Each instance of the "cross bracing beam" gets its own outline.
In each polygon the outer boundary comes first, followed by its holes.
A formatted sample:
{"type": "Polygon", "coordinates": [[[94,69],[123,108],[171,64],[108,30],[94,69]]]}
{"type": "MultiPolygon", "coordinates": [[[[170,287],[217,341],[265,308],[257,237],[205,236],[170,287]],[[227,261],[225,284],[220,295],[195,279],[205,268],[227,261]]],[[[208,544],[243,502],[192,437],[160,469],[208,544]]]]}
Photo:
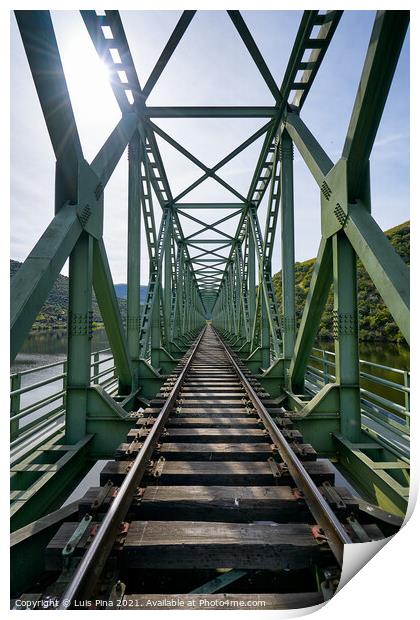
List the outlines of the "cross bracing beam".
{"type": "Polygon", "coordinates": [[[110,69],[110,83],[117,101],[122,113],[129,111],[132,107],[137,108],[142,106],[144,99],[131,54],[125,35],[123,25],[118,11],[112,10],[105,11],[105,15],[98,15],[96,11],[82,10],[80,12],[93,43],[100,58],[110,69]],[[122,81],[118,72],[124,71],[126,82],[122,81]],[[108,28],[108,35],[105,34],[104,28],[108,28]]]}
{"type": "Polygon", "coordinates": [[[103,191],[128,144],[137,129],[137,115],[131,112],[127,112],[121,119],[91,163],[91,167],[98,177],[101,186],[101,190],[103,191]]]}
{"type": "Polygon", "coordinates": [[[200,244],[213,244],[218,245],[220,250],[223,247],[229,247],[230,243],[226,243],[225,239],[210,238],[200,239],[202,238],[194,240],[189,240],[185,239],[184,241],[186,245],[191,245],[197,248],[198,249],[202,249],[197,245],[200,244]]]}
{"type": "Polygon", "coordinates": [[[364,66],[343,149],[342,157],[347,160],[349,180],[349,197],[350,201],[360,196],[368,162],[390,88],[409,23],[409,11],[378,11],[375,21],[364,66]]]}
{"type": "MultiPolygon", "coordinates": [[[[328,11],[328,30],[321,28],[314,40],[311,36],[312,30],[323,18],[318,11],[304,11],[295,41],[280,89],[280,96],[277,102],[278,113],[263,145],[247,196],[248,200],[259,205],[267,188],[270,177],[269,167],[272,162],[272,148],[284,114],[289,109],[288,100],[298,82],[297,76],[299,71],[305,71],[301,79],[307,82],[304,92],[306,97],[315,76],[318,71],[342,15],[342,11],[328,11]],[[303,59],[306,51],[317,49],[321,50],[316,59],[311,60],[313,64],[308,66],[303,59]]],[[[300,108],[303,104],[304,98],[302,99],[300,108]]]]}
{"type": "Polygon", "coordinates": [[[205,275],[208,276],[208,275],[212,276],[215,274],[220,273],[224,274],[224,270],[222,269],[217,268],[213,266],[207,266],[200,269],[195,269],[195,273],[200,275],[201,276],[205,275]]]}
{"type": "Polygon", "coordinates": [[[190,262],[200,265],[205,265],[209,263],[213,263],[215,266],[224,264],[227,260],[228,259],[221,260],[210,258],[197,260],[197,256],[190,260],[192,261],[190,262]]]}
{"type": "Polygon", "coordinates": [[[321,317],[323,313],[332,282],[332,245],[330,239],[321,239],[317,257],[313,270],[311,281],[296,339],[295,347],[290,367],[291,384],[298,392],[302,389],[306,367],[311,353],[321,317]]]}
{"type": "Polygon", "coordinates": [[[203,226],[201,228],[190,235],[184,238],[187,239],[191,239],[208,230],[212,230],[217,233],[230,239],[234,238],[218,228],[219,225],[235,217],[242,212],[242,209],[233,212],[211,224],[207,224],[201,220],[187,213],[184,213],[178,209],[178,213],[180,213],[185,217],[190,220],[203,226]]]}
{"type": "Polygon", "coordinates": [[[188,213],[184,213],[179,207],[177,210],[178,214],[182,215],[188,219],[202,225],[206,227],[216,227],[216,225],[228,220],[236,216],[241,213],[242,213],[243,205],[239,205],[239,210],[238,208],[223,218],[217,221],[212,224],[208,224],[202,220],[193,216],[188,213]]]}
{"type": "Polygon", "coordinates": [[[70,205],[66,205],[61,208],[13,278],[11,284],[11,321],[10,352],[11,362],[16,357],[39,311],[82,231],[82,227],[77,215],[76,207],[70,205]]]}
{"type": "MultiPolygon", "coordinates": [[[[56,159],[59,165],[61,176],[65,184],[64,193],[70,197],[74,203],[77,197],[77,187],[73,186],[77,175],[78,161],[83,158],[82,149],[74,116],[55,35],[49,11],[16,11],[15,15],[41,107],[56,159]]],[[[63,204],[56,204],[56,209],[60,208],[63,204]]]]}
{"type": "MultiPolygon", "coordinates": [[[[347,167],[345,179],[341,177],[335,181],[340,187],[340,192],[345,191],[344,195],[346,200],[343,228],[359,257],[385,302],[407,341],[409,340],[409,270],[371,216],[369,210],[368,198],[363,193],[358,193],[356,200],[350,198],[350,190],[353,173],[347,158],[342,158],[347,167]],[[347,183],[347,188],[342,189],[343,183],[347,183]]],[[[331,182],[334,178],[333,173],[336,167],[304,123],[296,113],[292,113],[287,116],[285,124],[286,128],[316,181],[321,189],[322,195],[329,195],[322,208],[326,231],[331,229],[329,222],[332,219],[326,203],[333,202],[331,182]]],[[[367,63],[370,62],[368,51],[367,63]]],[[[382,20],[381,14],[378,19],[382,20]]]]}
{"type": "MultiPolygon", "coordinates": [[[[290,374],[292,387],[302,388],[304,371],[316,334],[313,325],[318,325],[332,281],[333,256],[331,252],[331,238],[334,242],[334,261],[339,261],[337,233],[342,229],[373,281],[406,339],[409,341],[409,273],[408,269],[370,214],[370,203],[368,159],[407,27],[408,12],[377,12],[377,14],[348,131],[341,161],[334,165],[296,113],[289,114],[286,120],[286,127],[321,189],[323,216],[323,237],[296,343],[290,374]],[[332,215],[328,207],[330,201],[335,203],[334,215],[342,221],[332,223],[332,215]],[[384,50],[384,41],[391,39],[392,43],[384,50]],[[391,22],[394,26],[390,34],[391,22]]],[[[340,335],[336,341],[336,353],[340,353],[341,341],[340,335]]],[[[340,329],[340,315],[338,315],[338,329],[340,329]]],[[[339,283],[335,281],[335,290],[339,283]]],[[[357,315],[353,320],[357,323],[357,315]]]]}
{"type": "Polygon", "coordinates": [[[195,268],[195,273],[201,275],[210,275],[212,276],[218,273],[224,273],[224,269],[216,267],[217,266],[207,264],[207,265],[202,266],[197,268],[195,268]]]}
{"type": "Polygon", "coordinates": [[[219,245],[219,247],[215,249],[203,248],[196,244],[189,242],[189,246],[195,250],[197,250],[202,253],[193,257],[195,259],[201,258],[202,256],[206,256],[210,255],[215,257],[218,259],[225,261],[228,259],[224,256],[218,253],[218,251],[226,248],[231,246],[230,242],[223,245],[219,245]]]}
{"type": "MultiPolygon", "coordinates": [[[[99,16],[93,11],[84,11],[82,14],[89,33],[98,53],[105,61],[110,70],[111,78],[111,84],[122,112],[126,111],[128,102],[128,109],[134,109],[138,115],[138,128],[145,152],[149,177],[149,182],[152,186],[162,208],[173,200],[169,184],[157,143],[153,131],[143,124],[145,95],[141,88],[134,65],[120,17],[117,11],[106,11],[104,16],[99,16]],[[109,26],[112,35],[112,39],[105,38],[102,26],[109,26]],[[127,77],[127,84],[123,84],[119,78],[121,70],[125,71],[127,77]],[[133,98],[130,102],[129,92],[133,98]]],[[[193,12],[185,12],[150,76],[147,97],[184,33],[193,16],[193,12]]],[[[179,241],[183,239],[182,229],[175,213],[174,220],[174,231],[179,241]]],[[[147,310],[152,314],[158,297],[154,291],[152,297],[153,303],[147,310]]],[[[150,325],[150,318],[144,316],[142,320],[144,324],[150,325]]],[[[149,281],[149,289],[155,290],[154,285],[149,281]]],[[[158,266],[158,279],[160,279],[161,266],[158,266]]],[[[148,191],[147,200],[152,196],[148,191]]]]}
{"type": "MultiPolygon", "coordinates": [[[[123,118],[90,167],[93,174],[88,173],[88,166],[84,161],[69,98],[63,70],[49,12],[38,11],[34,12],[18,12],[17,18],[38,93],[57,159],[56,192],[56,205],[57,215],[24,264],[12,286],[12,338],[11,355],[16,355],[43,302],[69,255],[75,246],[85,225],[97,238],[101,237],[102,221],[100,199],[104,186],[131,136],[133,128],[132,118],[123,118]],[[85,186],[87,179],[94,183],[93,194],[86,194],[85,186]],[[59,218],[63,206],[70,202],[75,206],[72,215],[67,207],[59,218]],[[92,204],[83,204],[88,198],[92,204]],[[65,226],[65,221],[69,221],[70,226],[65,226]]],[[[122,366],[122,377],[125,385],[130,383],[122,366]]]]}
{"type": "MultiPolygon", "coordinates": [[[[373,220],[366,209],[354,207],[349,207],[344,229],[349,239],[353,236],[353,247],[357,245],[359,255],[375,283],[382,291],[387,304],[403,333],[408,337],[408,271],[380,230],[376,228],[373,220]],[[366,233],[363,242],[362,237],[358,238],[353,225],[353,210],[356,215],[362,214],[366,221],[364,225],[366,233]],[[391,279],[399,272],[400,291],[396,291],[396,279],[393,284],[391,279]],[[372,234],[372,241],[366,244],[369,250],[363,246],[370,227],[372,234]],[[387,268],[381,263],[381,256],[387,256],[387,268]],[[373,239],[377,235],[377,250],[372,249],[373,239]],[[383,253],[379,250],[379,246],[383,247],[383,253]]],[[[314,137],[302,122],[298,114],[286,107],[286,122],[282,127],[286,127],[319,185],[326,193],[330,190],[325,178],[334,169],[334,164],[319,145],[314,137]]],[[[372,84],[381,81],[382,90],[378,97],[379,103],[365,104],[365,109],[373,110],[376,104],[380,112],[383,106],[407,26],[408,14],[397,16],[395,23],[397,34],[389,51],[390,61],[382,60],[382,68],[388,73],[382,82],[377,72],[372,84]]],[[[323,43],[308,39],[305,45],[312,46],[313,51],[306,67],[301,61],[298,68],[307,73],[301,78],[307,81],[311,79],[310,72],[316,68],[316,58],[327,46],[342,12],[333,12],[326,17],[320,16],[315,20],[321,27],[321,39],[330,31],[330,37],[323,43]]],[[[372,59],[376,46],[380,47],[380,39],[379,32],[386,32],[386,21],[380,12],[376,20],[368,55],[358,93],[370,92],[364,76],[368,76],[374,63],[372,59]]],[[[259,204],[267,186],[272,170],[272,162],[275,156],[275,145],[266,139],[265,147],[270,154],[270,165],[264,164],[266,168],[264,179],[259,176],[255,203],[259,204]]],[[[297,90],[293,103],[295,109],[302,105],[307,95],[306,88],[297,90]]],[[[359,93],[354,109],[359,110],[363,105],[359,102],[362,97],[359,93]]],[[[375,133],[379,121],[377,117],[369,129],[375,133]]],[[[243,220],[238,224],[237,237],[243,232],[243,220]]],[[[349,192],[351,195],[353,174],[350,168],[349,192]]],[[[293,365],[306,367],[302,357],[300,362],[293,365]]],[[[359,160],[356,156],[354,160],[357,164],[364,161],[362,156],[359,160]]],[[[359,186],[364,192],[361,196],[363,202],[366,188],[359,186]]],[[[372,85],[371,92],[373,98],[376,90],[372,85]]],[[[392,19],[392,11],[388,17],[388,25],[392,19]]],[[[308,24],[312,29],[311,20],[308,14],[308,24]]],[[[327,273],[330,268],[325,267],[323,271],[327,273]]],[[[232,259],[233,247],[229,258],[232,259]]],[[[301,347],[300,354],[305,351],[301,347]]],[[[330,290],[326,284],[325,289],[330,290]]]]}
{"type": "MultiPolygon", "coordinates": [[[[209,177],[214,178],[213,175],[221,168],[263,135],[264,135],[273,123],[270,121],[258,130],[221,160],[216,165],[209,169],[203,165],[202,168],[205,169],[205,174],[203,175],[177,196],[173,201],[178,204],[180,200],[198,186],[209,177]]],[[[247,202],[241,198],[242,203],[247,202]]]]}
{"type": "MultiPolygon", "coordinates": [[[[253,237],[256,251],[259,269],[259,287],[257,301],[257,305],[260,300],[265,310],[273,342],[273,346],[276,356],[280,357],[281,327],[281,320],[277,302],[274,292],[271,276],[271,265],[267,265],[265,260],[266,248],[261,232],[258,219],[255,208],[253,206],[249,211],[249,215],[251,222],[251,233],[253,237]]],[[[256,314],[252,334],[255,338],[257,316],[256,314]]]]}
{"type": "Polygon", "coordinates": [[[118,302],[113,284],[112,278],[105,247],[102,239],[93,241],[93,263],[92,280],[94,289],[109,341],[113,353],[119,379],[121,392],[129,394],[132,387],[132,369],[122,321],[118,306],[118,302]]]}
{"type": "Polygon", "coordinates": [[[318,185],[321,187],[327,174],[331,171],[334,165],[332,161],[320,145],[297,113],[292,112],[287,115],[285,123],[286,128],[293,141],[318,185]]]}
{"type": "MultiPolygon", "coordinates": [[[[196,186],[201,183],[206,178],[210,176],[221,185],[240,200],[245,203],[245,198],[230,185],[219,176],[215,174],[216,166],[210,169],[198,159],[165,132],[157,126],[153,124],[149,124],[155,133],[161,137],[198,167],[204,170],[205,174],[198,182],[196,186]]],[[[181,194],[182,197],[191,191],[192,187],[181,194]]],[[[176,203],[179,197],[175,198],[176,203]]]]}
{"type": "Polygon", "coordinates": [[[241,11],[228,11],[229,16],[253,59],[261,75],[266,83],[274,98],[277,101],[280,97],[280,93],[275,81],[266,63],[247,26],[240,12],[241,11]]]}
{"type": "Polygon", "coordinates": [[[181,107],[169,106],[165,107],[147,106],[144,113],[147,118],[274,118],[277,113],[276,107],[252,106],[204,106],[200,107],[187,106],[181,107]]]}
{"type": "Polygon", "coordinates": [[[246,207],[243,203],[181,203],[172,204],[172,208],[178,210],[178,211],[188,209],[210,209],[212,210],[217,209],[232,209],[236,210],[241,209],[246,207]]]}
{"type": "Polygon", "coordinates": [[[312,50],[309,57],[306,61],[301,61],[298,65],[298,69],[303,71],[302,75],[299,81],[293,85],[297,86],[295,95],[291,104],[295,108],[301,109],[307,96],[331,41],[342,15],[343,11],[335,10],[327,11],[323,14],[318,13],[314,21],[314,26],[320,26],[315,42],[312,37],[308,43],[307,48],[312,50]]]}
{"type": "MultiPolygon", "coordinates": [[[[289,107],[287,102],[290,94],[297,87],[307,96],[311,84],[317,72],[341,17],[342,11],[328,11],[325,16],[320,15],[318,11],[305,11],[303,15],[299,29],[282,84],[280,88],[278,100],[276,101],[278,113],[267,133],[247,197],[249,201],[258,206],[262,199],[272,176],[273,162],[275,155],[275,142],[283,115],[288,111],[289,107]],[[302,90],[298,84],[297,75],[299,71],[305,71],[301,80],[309,82],[302,90]],[[305,52],[310,49],[314,50],[311,54],[311,65],[303,62],[305,52]],[[311,37],[313,27],[321,25],[316,39],[311,37]]],[[[242,218],[238,225],[236,236],[241,239],[245,233],[244,224],[244,218],[242,218]]],[[[256,325],[254,320],[254,335],[256,325]]],[[[304,100],[302,96],[302,106],[304,100]]]]}
{"type": "Polygon", "coordinates": [[[188,27],[197,11],[189,11],[183,11],[183,12],[177,24],[150,75],[143,89],[143,96],[146,101],[164,70],[188,27]]]}

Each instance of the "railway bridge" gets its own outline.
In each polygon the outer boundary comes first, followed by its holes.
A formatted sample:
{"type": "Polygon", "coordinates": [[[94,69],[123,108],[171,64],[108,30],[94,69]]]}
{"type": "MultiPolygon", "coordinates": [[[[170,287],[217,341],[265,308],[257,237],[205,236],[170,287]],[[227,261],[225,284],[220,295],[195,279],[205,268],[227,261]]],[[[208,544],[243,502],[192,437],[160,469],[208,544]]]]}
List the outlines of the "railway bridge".
{"type": "Polygon", "coordinates": [[[281,84],[276,83],[240,11],[228,11],[229,17],[273,98],[272,106],[152,107],[146,102],[196,13],[184,11],[145,84],[141,86],[119,11],[80,11],[97,54],[105,64],[122,117],[92,161],[85,160],[49,11],[16,11],[16,19],[56,159],[55,212],[50,223],[14,277],[11,286],[11,361],[17,356],[55,280],[69,258],[68,353],[65,361],[11,375],[11,448],[12,600],[42,607],[144,608],[182,606],[293,608],[314,605],[331,597],[339,580],[345,545],[382,538],[398,530],[407,507],[409,487],[409,373],[359,359],[357,260],[364,266],[404,337],[409,341],[409,270],[371,215],[369,159],[409,23],[408,11],[377,12],[341,156],[332,162],[300,114],[341,19],[342,11],[304,11],[281,84]],[[297,148],[318,186],[322,227],[319,248],[302,317],[296,320],[295,283],[293,151],[297,148]],[[266,118],[266,123],[215,165],[208,167],[153,121],[158,118],[266,118]],[[103,237],[104,199],[110,177],[128,147],[127,314],[121,316],[103,237]],[[203,171],[197,180],[174,197],[159,147],[162,139],[203,171]],[[250,171],[248,193],[243,195],[223,179],[223,167],[259,139],[263,138],[256,168],[250,171]],[[209,178],[231,193],[233,202],[189,203],[186,195],[209,178]],[[333,321],[334,353],[315,348],[319,325],[331,288],[334,296],[333,321]],[[92,351],[92,298],[94,292],[104,323],[110,349],[92,351]],[[149,280],[145,302],[140,303],[140,252],[149,254],[149,280]],[[271,265],[275,253],[281,254],[281,299],[275,295],[271,265]],[[268,197],[265,224],[257,213],[264,198],[268,197]],[[82,492],[77,490],[94,467],[96,475],[82,492]],[[224,223],[236,218],[236,234],[227,234],[224,223]],[[184,233],[185,221],[195,224],[194,233],[184,233]]]}

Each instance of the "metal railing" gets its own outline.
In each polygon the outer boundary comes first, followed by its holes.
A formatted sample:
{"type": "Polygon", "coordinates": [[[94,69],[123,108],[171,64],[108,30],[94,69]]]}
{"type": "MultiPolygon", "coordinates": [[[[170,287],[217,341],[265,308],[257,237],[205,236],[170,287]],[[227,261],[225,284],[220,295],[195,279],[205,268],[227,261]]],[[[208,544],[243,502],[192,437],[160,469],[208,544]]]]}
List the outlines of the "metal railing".
{"type": "MultiPolygon", "coordinates": [[[[11,449],[15,448],[24,441],[30,440],[36,435],[50,427],[56,426],[57,431],[64,427],[64,416],[66,403],[67,359],[12,374],[10,378],[11,383],[10,402],[10,429],[11,449]]],[[[91,385],[99,385],[110,393],[114,393],[118,386],[118,380],[116,376],[114,360],[111,349],[107,348],[91,353],[91,385]]]]}
{"type": "MultiPolygon", "coordinates": [[[[57,431],[64,427],[64,416],[66,405],[67,360],[63,359],[57,362],[11,374],[10,411],[10,436],[12,449],[43,431],[56,425],[57,431]]],[[[365,360],[360,360],[361,396],[361,408],[364,415],[371,420],[405,437],[409,437],[410,427],[410,372],[365,360]]],[[[324,385],[335,381],[335,353],[314,347],[305,377],[305,385],[309,394],[316,394],[324,385]]],[[[91,353],[91,385],[101,385],[110,394],[117,392],[118,383],[111,349],[107,348],[91,353]]]]}
{"type": "MultiPolygon", "coordinates": [[[[361,412],[369,419],[405,437],[409,437],[410,427],[410,375],[409,371],[394,368],[366,360],[360,360],[361,412]]],[[[305,377],[305,386],[310,394],[315,394],[325,385],[335,381],[335,353],[314,347],[305,377]]]]}

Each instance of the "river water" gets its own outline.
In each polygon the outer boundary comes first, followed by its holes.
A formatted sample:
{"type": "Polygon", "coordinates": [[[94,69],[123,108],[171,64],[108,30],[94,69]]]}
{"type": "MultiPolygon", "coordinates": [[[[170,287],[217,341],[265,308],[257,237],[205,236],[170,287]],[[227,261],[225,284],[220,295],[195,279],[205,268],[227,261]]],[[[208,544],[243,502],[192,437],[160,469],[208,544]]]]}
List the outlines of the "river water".
{"type": "MultiPolygon", "coordinates": [[[[67,357],[67,331],[50,330],[52,331],[36,332],[29,335],[15,361],[11,368],[11,373],[19,372],[59,361],[67,357]]],[[[92,352],[104,349],[109,347],[105,329],[93,331],[92,344],[92,352]]]]}
{"type": "MultiPolygon", "coordinates": [[[[17,372],[64,359],[67,354],[67,333],[62,331],[49,331],[31,334],[25,342],[12,367],[11,372],[17,372]]],[[[381,364],[403,370],[409,370],[409,348],[387,342],[382,343],[360,343],[360,359],[381,364]]],[[[109,346],[105,330],[96,330],[93,335],[92,342],[92,351],[101,350],[109,346]]],[[[332,342],[317,343],[318,348],[333,351],[334,347],[332,342]]]]}

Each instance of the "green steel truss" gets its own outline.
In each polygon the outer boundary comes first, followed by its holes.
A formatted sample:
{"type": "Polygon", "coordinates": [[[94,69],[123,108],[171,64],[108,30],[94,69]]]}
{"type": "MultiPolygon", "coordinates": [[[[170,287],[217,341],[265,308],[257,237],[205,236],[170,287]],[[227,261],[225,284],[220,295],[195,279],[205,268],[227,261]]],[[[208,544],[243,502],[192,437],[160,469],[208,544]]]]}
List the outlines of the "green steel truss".
{"type": "MultiPolygon", "coordinates": [[[[304,11],[282,83],[278,87],[239,11],[227,12],[275,101],[269,107],[148,107],[147,100],[196,12],[185,10],[142,89],[118,11],[80,11],[98,55],[108,66],[111,86],[121,111],[121,120],[90,164],[84,158],[49,11],[16,11],[16,17],[56,159],[55,216],[11,282],[11,355],[14,359],[67,258],[70,278],[66,442],[73,445],[92,435],[90,455],[111,455],[113,443],[104,438],[111,419],[116,427],[115,444],[124,435],[126,416],[138,399],[151,397],[206,320],[210,320],[264,382],[271,394],[285,400],[296,414],[313,444],[326,453],[356,463],[348,466],[355,479],[360,468],[356,447],[361,443],[356,261],[360,258],[408,342],[409,336],[409,273],[370,213],[369,158],[410,18],[407,11],[378,11],[340,160],[332,162],[299,115],[339,22],[343,11],[304,11]],[[322,236],[305,309],[297,331],[295,318],[294,259],[293,149],[297,147],[320,189],[322,236]],[[215,165],[209,168],[153,122],[153,118],[267,118],[267,123],[215,165]],[[103,196],[112,173],[128,146],[128,163],[127,317],[120,316],[103,239],[103,196]],[[331,284],[334,283],[334,329],[336,360],[336,382],[328,385],[310,402],[305,395],[305,372],[331,284]],[[98,386],[92,388],[90,378],[92,289],[98,301],[119,376],[119,395],[110,403],[98,386]],[[157,144],[157,135],[203,171],[200,177],[174,198],[157,144]],[[245,197],[220,176],[223,167],[261,136],[265,139],[245,197]],[[233,203],[188,203],[184,197],[209,178],[231,193],[233,203]],[[149,282],[146,303],[140,307],[140,227],[145,231],[149,261],[149,282]],[[273,289],[271,266],[274,251],[282,254],[282,299],[279,307],[273,289]],[[268,189],[268,206],[264,233],[260,227],[258,208],[268,189]],[[233,218],[239,218],[235,235],[227,234],[222,224],[233,218]],[[197,232],[184,235],[180,219],[201,226],[197,232]],[[208,222],[195,216],[196,210],[209,212],[208,222]],[[230,213],[211,223],[218,208],[230,213]],[[156,225],[157,201],[162,210],[158,229],[156,225]],[[104,26],[113,38],[104,37],[104,26]],[[280,221],[279,241],[275,234],[280,221]]],[[[383,500],[382,504],[401,511],[405,502],[383,500]]],[[[391,488],[393,483],[381,481],[382,488],[391,488]]]]}

